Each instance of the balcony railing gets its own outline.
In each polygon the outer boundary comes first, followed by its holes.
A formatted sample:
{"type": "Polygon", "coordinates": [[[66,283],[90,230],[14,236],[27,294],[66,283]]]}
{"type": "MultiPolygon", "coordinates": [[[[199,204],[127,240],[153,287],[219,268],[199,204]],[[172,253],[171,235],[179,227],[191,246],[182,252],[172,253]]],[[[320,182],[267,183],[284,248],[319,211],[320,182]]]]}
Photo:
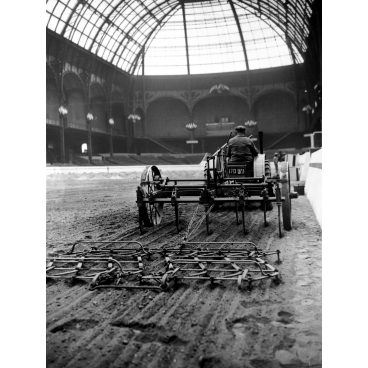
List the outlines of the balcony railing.
{"type": "Polygon", "coordinates": [[[87,125],[78,124],[71,122],[68,121],[66,125],[67,128],[72,128],[82,130],[87,130],[87,125]]]}
{"type": "Polygon", "coordinates": [[[310,134],[304,134],[304,137],[310,137],[311,143],[311,148],[321,148],[322,146],[322,131],[316,131],[310,134]]]}
{"type": "Polygon", "coordinates": [[[225,136],[229,134],[235,127],[235,122],[221,122],[219,123],[206,123],[206,136],[225,136]]]}
{"type": "Polygon", "coordinates": [[[51,125],[60,126],[60,124],[59,120],[47,119],[46,117],[46,124],[51,125]]]}
{"type": "MultiPolygon", "coordinates": [[[[89,130],[87,124],[83,125],[82,124],[78,124],[68,121],[67,122],[65,127],[68,128],[76,129],[85,131],[89,130]]],[[[104,129],[97,127],[92,127],[92,132],[104,133],[105,134],[110,134],[110,129],[108,128],[104,129]]],[[[60,126],[60,124],[59,120],[47,119],[46,117],[46,124],[49,125],[60,126]]],[[[123,134],[121,130],[116,128],[113,128],[113,135],[116,136],[121,136],[123,137],[127,135],[123,134]]]]}

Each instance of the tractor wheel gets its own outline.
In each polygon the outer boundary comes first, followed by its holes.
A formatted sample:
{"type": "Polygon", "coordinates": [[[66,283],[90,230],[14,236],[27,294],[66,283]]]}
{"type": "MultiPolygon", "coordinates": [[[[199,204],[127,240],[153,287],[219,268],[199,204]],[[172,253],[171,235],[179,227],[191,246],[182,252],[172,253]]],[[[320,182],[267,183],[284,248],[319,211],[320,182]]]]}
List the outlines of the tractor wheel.
{"type": "Polygon", "coordinates": [[[288,162],[282,162],[280,163],[281,189],[281,195],[286,198],[282,204],[282,208],[283,226],[285,230],[292,230],[291,202],[290,195],[290,174],[289,169],[288,162]]]}
{"type": "MultiPolygon", "coordinates": [[[[151,182],[156,181],[161,179],[161,174],[159,170],[156,166],[146,166],[141,176],[141,180],[140,187],[144,194],[144,198],[149,198],[150,195],[157,190],[157,184],[151,182]]],[[[163,211],[164,203],[154,203],[152,204],[146,204],[145,208],[142,208],[141,213],[143,219],[146,219],[146,216],[150,218],[150,222],[155,225],[160,224],[163,216],[163,211]]]]}
{"type": "MultiPolygon", "coordinates": [[[[204,168],[204,184],[207,184],[207,174],[208,162],[206,162],[204,168]]],[[[210,179],[212,179],[211,172],[209,173],[210,179]]]]}
{"type": "Polygon", "coordinates": [[[270,165],[269,160],[265,159],[265,174],[266,178],[269,177],[271,177],[271,169],[270,165]]]}
{"type": "MultiPolygon", "coordinates": [[[[270,165],[269,160],[265,159],[265,174],[266,178],[270,178],[271,176],[271,169],[270,165]]],[[[266,210],[269,211],[273,209],[273,204],[272,202],[268,202],[266,206],[266,210]]]]}

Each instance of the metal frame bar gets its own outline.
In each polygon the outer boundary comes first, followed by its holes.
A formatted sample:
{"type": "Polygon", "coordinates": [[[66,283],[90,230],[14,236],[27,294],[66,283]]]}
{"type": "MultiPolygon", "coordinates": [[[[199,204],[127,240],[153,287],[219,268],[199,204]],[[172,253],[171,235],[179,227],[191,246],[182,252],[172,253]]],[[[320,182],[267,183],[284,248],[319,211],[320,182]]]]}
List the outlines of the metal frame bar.
{"type": "Polygon", "coordinates": [[[186,49],[187,67],[187,72],[189,76],[190,74],[190,68],[189,55],[188,40],[187,33],[186,18],[185,9],[185,5],[182,1],[181,3],[181,7],[182,11],[184,28],[185,40],[186,49]]]}
{"type": "MultiPolygon", "coordinates": [[[[121,41],[120,41],[119,45],[110,60],[110,63],[113,64],[113,62],[116,56],[119,49],[123,43],[125,39],[127,39],[130,35],[131,31],[135,29],[135,28],[147,15],[151,15],[152,11],[153,10],[160,7],[160,6],[165,4],[168,1],[163,1],[155,6],[150,12],[148,12],[141,17],[139,17],[137,21],[133,24],[132,25],[121,41]]],[[[162,21],[166,16],[170,14],[171,11],[177,7],[178,6],[173,6],[175,7],[171,7],[170,11],[166,14],[159,20],[155,17],[157,19],[157,23],[155,27],[152,27],[155,29],[162,21]]],[[[152,31],[145,40],[143,45],[140,46],[144,47],[146,45],[147,41],[150,37],[151,37],[152,33],[152,31]]]]}
{"type": "Polygon", "coordinates": [[[151,32],[142,46],[142,47],[141,51],[137,54],[135,59],[133,63],[131,65],[129,69],[128,74],[134,74],[136,69],[138,65],[138,61],[144,47],[147,51],[148,48],[146,48],[147,43],[149,42],[151,37],[156,31],[159,26],[161,26],[164,21],[169,15],[172,16],[174,15],[180,5],[180,3],[177,4],[177,5],[172,8],[172,10],[161,18],[161,22],[158,22],[156,26],[151,32]],[[133,72],[132,70],[133,67],[133,72]]]}
{"type": "Polygon", "coordinates": [[[252,104],[251,87],[249,73],[249,69],[250,71],[249,65],[246,48],[242,30],[236,10],[232,0],[228,0],[228,1],[230,5],[237,25],[239,35],[240,35],[243,50],[246,67],[246,73],[248,89],[248,99],[249,110],[251,110],[252,104]]]}

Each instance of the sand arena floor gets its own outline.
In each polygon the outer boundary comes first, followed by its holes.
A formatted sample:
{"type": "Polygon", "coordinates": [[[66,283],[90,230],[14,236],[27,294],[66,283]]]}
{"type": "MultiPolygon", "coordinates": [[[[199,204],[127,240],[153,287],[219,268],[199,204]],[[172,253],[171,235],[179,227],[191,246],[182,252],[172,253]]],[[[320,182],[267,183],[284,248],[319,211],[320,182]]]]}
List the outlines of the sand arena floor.
{"type": "MultiPolygon", "coordinates": [[[[293,202],[294,228],[280,239],[278,235],[276,206],[268,213],[269,227],[263,227],[263,211],[255,209],[246,213],[249,234],[244,237],[241,225],[236,226],[232,206],[224,206],[212,216],[213,235],[207,236],[203,223],[192,240],[223,241],[252,241],[263,249],[280,250],[282,263],[277,266],[282,276],[282,283],[277,285],[270,280],[262,281],[254,286],[252,291],[239,291],[235,283],[224,283],[224,287],[211,288],[209,284],[198,281],[187,282],[175,290],[158,293],[154,291],[104,289],[89,291],[87,282],[79,282],[72,285],[66,281],[50,281],[46,282],[47,302],[47,367],[220,367],[251,367],[255,368],[300,367],[321,367],[322,342],[321,273],[322,257],[321,230],[306,197],[301,196],[293,202]]],[[[101,173],[97,174],[53,174],[47,176],[47,254],[52,257],[67,252],[76,240],[137,240],[148,246],[179,245],[183,234],[176,234],[173,206],[165,206],[163,223],[141,236],[137,228],[137,208],[135,202],[135,190],[139,182],[140,173],[101,173]]],[[[180,211],[182,226],[187,227],[195,205],[181,205],[180,211]]],[[[202,172],[167,172],[163,171],[163,176],[200,178],[202,172]]],[[[270,257],[269,262],[274,265],[276,258],[270,257]]]]}

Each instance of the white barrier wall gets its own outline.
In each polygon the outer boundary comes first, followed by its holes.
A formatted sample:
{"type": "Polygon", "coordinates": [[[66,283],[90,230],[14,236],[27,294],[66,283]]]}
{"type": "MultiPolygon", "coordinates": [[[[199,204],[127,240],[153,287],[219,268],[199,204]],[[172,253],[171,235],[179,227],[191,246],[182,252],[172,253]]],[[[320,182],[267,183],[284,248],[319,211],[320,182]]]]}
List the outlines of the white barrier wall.
{"type": "Polygon", "coordinates": [[[307,178],[306,176],[305,191],[306,195],[313,209],[320,226],[322,227],[322,149],[321,149],[311,154],[308,172],[307,178]]]}
{"type": "Polygon", "coordinates": [[[299,169],[299,180],[303,182],[307,181],[306,180],[309,168],[310,158],[310,153],[308,152],[303,153],[305,154],[299,155],[299,153],[296,157],[296,164],[295,164],[299,169]]]}
{"type": "MultiPolygon", "coordinates": [[[[146,166],[150,165],[144,165],[140,166],[46,166],[46,175],[57,174],[64,174],[75,173],[79,174],[88,173],[111,173],[134,172],[138,172],[142,173],[146,166]]],[[[196,165],[157,165],[160,170],[164,169],[170,171],[168,170],[189,171],[198,170],[203,172],[205,163],[203,160],[200,164],[196,165]]]]}

